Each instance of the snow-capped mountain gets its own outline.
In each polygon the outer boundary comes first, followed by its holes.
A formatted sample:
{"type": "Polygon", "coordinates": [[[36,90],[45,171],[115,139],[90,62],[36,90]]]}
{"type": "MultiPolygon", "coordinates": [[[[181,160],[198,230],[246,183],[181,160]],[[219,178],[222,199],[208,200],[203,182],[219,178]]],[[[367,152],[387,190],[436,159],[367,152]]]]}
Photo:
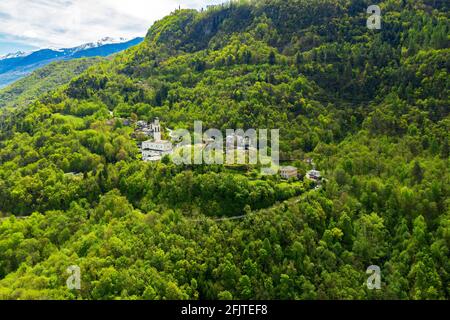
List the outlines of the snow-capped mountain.
{"type": "Polygon", "coordinates": [[[88,43],[73,48],[49,49],[43,49],[30,53],[18,52],[0,57],[0,88],[21,78],[27,75],[33,71],[54,61],[63,60],[69,60],[78,58],[100,56],[107,56],[127,49],[142,42],[143,38],[137,38],[130,40],[123,38],[116,38],[106,37],[96,42],[88,43]]]}
{"type": "Polygon", "coordinates": [[[90,43],[92,44],[96,47],[97,47],[109,44],[115,44],[120,43],[127,42],[129,39],[121,37],[119,38],[105,37],[95,43],[90,43]]]}
{"type": "Polygon", "coordinates": [[[30,54],[22,51],[18,51],[18,52],[6,54],[7,55],[0,55],[0,60],[10,59],[15,58],[23,57],[30,54]]]}
{"type": "Polygon", "coordinates": [[[72,48],[62,49],[58,49],[64,51],[70,51],[74,53],[77,52],[85,50],[90,49],[101,47],[107,45],[115,44],[119,44],[128,42],[128,39],[124,38],[118,38],[106,37],[99,40],[96,42],[92,42],[88,43],[72,48]]]}

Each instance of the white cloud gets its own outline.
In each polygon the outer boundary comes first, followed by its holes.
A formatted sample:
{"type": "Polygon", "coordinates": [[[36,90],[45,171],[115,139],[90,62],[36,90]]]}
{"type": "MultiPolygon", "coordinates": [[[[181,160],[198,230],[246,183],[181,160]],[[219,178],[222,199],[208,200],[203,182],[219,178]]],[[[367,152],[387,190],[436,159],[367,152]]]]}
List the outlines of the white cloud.
{"type": "Polygon", "coordinates": [[[223,2],[223,0],[191,0],[185,1],[175,0],[48,0],[0,0],[0,35],[5,39],[13,40],[35,46],[42,47],[71,47],[84,43],[97,40],[106,36],[131,38],[138,36],[144,36],[152,23],[168,14],[180,6],[184,8],[200,8],[210,4],[223,2]]]}

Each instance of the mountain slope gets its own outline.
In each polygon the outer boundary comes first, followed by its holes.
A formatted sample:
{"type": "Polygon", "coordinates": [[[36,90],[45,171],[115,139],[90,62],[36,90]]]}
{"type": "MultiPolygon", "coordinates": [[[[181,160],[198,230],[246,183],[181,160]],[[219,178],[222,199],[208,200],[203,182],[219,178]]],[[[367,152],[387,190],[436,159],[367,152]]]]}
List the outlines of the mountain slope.
{"type": "Polygon", "coordinates": [[[372,31],[366,28],[368,0],[266,0],[234,2],[204,11],[180,10],[152,25],[143,43],[95,66],[27,107],[4,110],[0,118],[0,210],[11,217],[0,223],[0,298],[9,299],[370,299],[446,299],[450,297],[449,121],[449,50],[447,40],[449,21],[447,3],[438,1],[380,1],[384,28],[372,31]],[[327,179],[323,189],[315,190],[309,181],[284,182],[276,176],[262,177],[257,165],[239,171],[222,166],[177,166],[166,159],[158,164],[141,162],[132,129],[121,118],[149,120],[158,116],[165,127],[192,129],[194,120],[202,120],[205,128],[280,128],[281,158],[297,166],[302,174],[310,168],[302,159],[311,157],[327,179]],[[82,290],[73,291],[66,289],[66,268],[78,264],[82,273],[82,290]],[[379,265],[382,276],[382,290],[371,290],[366,286],[368,266],[379,265]]]}
{"type": "Polygon", "coordinates": [[[82,58],[74,60],[54,62],[35,71],[23,79],[19,80],[7,87],[0,89],[0,108],[5,107],[12,107],[23,106],[28,104],[42,95],[54,89],[63,84],[68,83],[71,79],[80,74],[96,63],[97,63],[103,60],[99,58],[82,58]]]}
{"type": "Polygon", "coordinates": [[[37,51],[27,55],[15,57],[7,57],[0,60],[0,88],[5,86],[29,74],[33,71],[55,61],[64,60],[68,60],[85,57],[106,56],[122,51],[132,46],[139,44],[144,39],[140,38],[136,38],[129,41],[121,42],[114,42],[111,38],[106,38],[101,41],[73,48],[59,49],[45,49],[37,51]]]}

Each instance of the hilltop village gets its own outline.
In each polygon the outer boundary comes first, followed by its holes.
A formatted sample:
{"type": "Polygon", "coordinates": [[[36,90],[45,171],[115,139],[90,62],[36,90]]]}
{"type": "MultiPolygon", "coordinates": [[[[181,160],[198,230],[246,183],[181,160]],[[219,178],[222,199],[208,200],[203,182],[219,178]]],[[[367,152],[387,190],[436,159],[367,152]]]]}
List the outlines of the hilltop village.
{"type": "MultiPolygon", "coordinates": [[[[175,149],[180,146],[162,138],[163,129],[160,122],[159,118],[155,118],[152,123],[142,120],[136,121],[134,125],[135,127],[133,137],[146,140],[138,142],[138,147],[142,157],[142,161],[149,162],[161,161],[164,156],[173,154],[175,149]]],[[[249,139],[235,134],[224,137],[225,146],[230,149],[237,145],[236,150],[247,152],[253,148],[250,143],[249,139]]],[[[304,162],[310,166],[312,170],[307,171],[304,177],[309,180],[315,183],[317,189],[321,188],[323,179],[320,171],[316,170],[316,166],[312,159],[306,158],[304,162]]],[[[298,168],[293,166],[281,166],[279,169],[279,174],[282,179],[286,180],[302,178],[298,172],[298,168]]],[[[203,149],[214,143],[214,139],[205,139],[201,146],[203,149]]],[[[128,119],[124,121],[124,125],[132,125],[132,121],[128,119]]],[[[173,130],[165,128],[170,132],[173,130]]]]}
{"type": "Polygon", "coordinates": [[[137,121],[136,126],[135,135],[142,135],[148,137],[149,139],[138,144],[140,152],[141,152],[143,161],[160,161],[165,155],[169,155],[173,153],[173,147],[172,142],[166,140],[162,140],[161,127],[158,117],[152,123],[148,123],[145,121],[137,121]]]}

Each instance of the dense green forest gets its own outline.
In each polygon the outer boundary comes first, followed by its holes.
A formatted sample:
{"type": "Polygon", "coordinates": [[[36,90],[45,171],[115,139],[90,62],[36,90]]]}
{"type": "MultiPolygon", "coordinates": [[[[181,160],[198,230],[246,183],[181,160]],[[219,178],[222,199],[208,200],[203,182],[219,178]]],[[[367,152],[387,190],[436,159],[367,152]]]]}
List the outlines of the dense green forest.
{"type": "Polygon", "coordinates": [[[0,109],[0,214],[4,217],[0,223],[0,299],[450,299],[449,100],[450,79],[449,18],[448,2],[434,0],[385,0],[378,3],[382,11],[382,29],[373,31],[366,27],[368,0],[262,0],[234,2],[202,11],[179,10],[152,25],[144,42],[106,61],[100,61],[81,74],[26,106],[21,99],[16,108],[0,109]],[[122,119],[129,118],[150,120],[158,116],[166,127],[192,129],[195,119],[212,128],[280,128],[280,159],[290,161],[303,173],[310,168],[301,160],[311,156],[327,179],[323,189],[315,190],[309,181],[283,181],[277,176],[261,176],[256,165],[237,170],[218,165],[178,166],[166,158],[156,163],[142,162],[132,129],[122,119]],[[382,289],[368,290],[366,268],[371,265],[381,266],[382,289]],[[66,286],[68,266],[79,265],[82,279],[81,290],[69,290],[66,286]],[[226,219],[243,215],[243,219],[226,219]]]}
{"type": "Polygon", "coordinates": [[[83,58],[69,61],[60,61],[49,64],[49,65],[35,71],[28,76],[14,83],[7,87],[0,90],[0,108],[5,107],[14,107],[26,105],[40,97],[42,95],[54,89],[63,84],[68,83],[71,79],[80,74],[96,63],[100,62],[102,58],[83,58]]]}

